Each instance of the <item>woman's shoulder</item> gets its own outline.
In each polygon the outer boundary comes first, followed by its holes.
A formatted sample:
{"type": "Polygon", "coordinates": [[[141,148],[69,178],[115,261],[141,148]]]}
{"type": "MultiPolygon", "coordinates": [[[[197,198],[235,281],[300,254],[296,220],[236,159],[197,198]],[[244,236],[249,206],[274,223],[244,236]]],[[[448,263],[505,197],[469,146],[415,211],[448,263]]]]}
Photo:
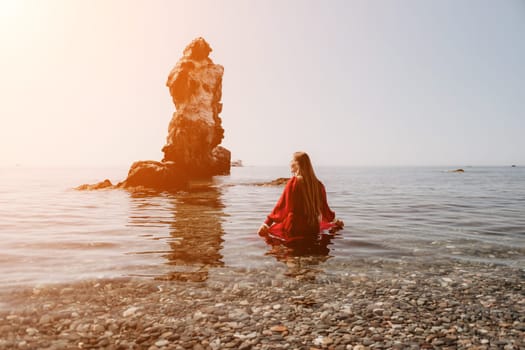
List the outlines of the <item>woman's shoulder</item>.
{"type": "Polygon", "coordinates": [[[292,185],[296,184],[299,180],[298,181],[298,176],[297,176],[293,175],[295,176],[290,177],[287,183],[287,185],[292,185]]]}
{"type": "MultiPolygon", "coordinates": [[[[302,183],[304,182],[304,178],[300,175],[294,175],[288,180],[287,185],[297,184],[298,183],[302,183]]],[[[317,180],[319,186],[325,187],[324,186],[323,182],[318,179],[317,180]]]]}
{"type": "Polygon", "coordinates": [[[301,176],[299,176],[293,175],[288,181],[286,185],[286,186],[290,188],[294,188],[300,183],[302,183],[303,179],[301,176]]]}

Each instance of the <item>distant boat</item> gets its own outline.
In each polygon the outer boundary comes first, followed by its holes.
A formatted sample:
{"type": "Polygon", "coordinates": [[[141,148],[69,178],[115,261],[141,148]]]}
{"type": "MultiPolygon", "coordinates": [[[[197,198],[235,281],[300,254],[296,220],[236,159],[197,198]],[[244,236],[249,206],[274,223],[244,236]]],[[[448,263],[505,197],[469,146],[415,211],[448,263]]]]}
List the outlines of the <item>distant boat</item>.
{"type": "Polygon", "coordinates": [[[516,167],[516,165],[512,165],[511,167],[516,167]]]}
{"type": "Polygon", "coordinates": [[[243,166],[242,161],[243,160],[234,160],[236,161],[231,161],[231,166],[234,167],[241,167],[243,166]]]}

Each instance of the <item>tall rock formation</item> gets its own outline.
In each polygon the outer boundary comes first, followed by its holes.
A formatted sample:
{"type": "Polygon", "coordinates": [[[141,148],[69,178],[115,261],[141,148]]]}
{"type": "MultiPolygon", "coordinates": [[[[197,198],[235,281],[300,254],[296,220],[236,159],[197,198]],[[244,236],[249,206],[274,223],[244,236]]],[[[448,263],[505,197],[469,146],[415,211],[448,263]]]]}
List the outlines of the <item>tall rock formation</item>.
{"type": "Polygon", "coordinates": [[[166,144],[162,149],[164,156],[161,162],[148,160],[134,162],[129,170],[127,179],[114,186],[107,180],[97,184],[80,186],[76,189],[87,190],[106,188],[146,188],[156,190],[176,190],[185,187],[189,180],[217,175],[226,175],[230,173],[231,153],[226,149],[219,146],[224,136],[224,132],[219,115],[222,109],[221,97],[222,93],[222,78],[224,69],[221,65],[215,64],[208,56],[212,50],[207,42],[202,38],[196,38],[185,49],[182,57],[170,73],[166,84],[169,88],[176,110],[168,127],[168,135],[166,144]]]}
{"type": "Polygon", "coordinates": [[[184,55],[170,73],[166,84],[169,88],[176,110],[169,125],[167,143],[163,148],[164,156],[163,161],[173,161],[190,176],[229,174],[230,170],[230,152],[219,145],[223,139],[224,133],[219,115],[222,110],[221,98],[222,94],[222,79],[224,68],[220,65],[216,64],[208,57],[211,49],[207,42],[202,38],[197,38],[190,43],[184,51],[184,55]]]}

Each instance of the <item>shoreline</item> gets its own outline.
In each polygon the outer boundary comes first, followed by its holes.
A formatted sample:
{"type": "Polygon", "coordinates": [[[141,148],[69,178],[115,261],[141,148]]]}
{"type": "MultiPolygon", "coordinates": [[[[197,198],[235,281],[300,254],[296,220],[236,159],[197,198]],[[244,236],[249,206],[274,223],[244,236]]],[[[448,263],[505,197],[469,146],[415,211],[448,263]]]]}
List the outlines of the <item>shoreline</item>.
{"type": "Polygon", "coordinates": [[[397,262],[367,259],[342,263],[337,274],[327,270],[315,257],[288,258],[277,270],[218,268],[203,282],[162,281],[153,279],[127,278],[92,280],[0,291],[4,308],[0,309],[0,349],[72,349],[102,348],[109,349],[324,349],[482,349],[525,349],[525,275],[524,270],[501,265],[455,261],[429,263],[397,262]]]}

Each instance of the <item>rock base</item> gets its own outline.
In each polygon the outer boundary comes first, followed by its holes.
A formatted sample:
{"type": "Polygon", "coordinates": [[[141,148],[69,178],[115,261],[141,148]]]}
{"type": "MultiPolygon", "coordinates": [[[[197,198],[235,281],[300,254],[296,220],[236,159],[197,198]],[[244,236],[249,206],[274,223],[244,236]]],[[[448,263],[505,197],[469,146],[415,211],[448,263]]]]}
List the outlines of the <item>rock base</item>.
{"type": "Polygon", "coordinates": [[[93,185],[88,184],[84,184],[74,189],[79,190],[89,190],[112,189],[141,189],[159,191],[177,191],[188,187],[188,176],[182,171],[178,170],[176,165],[172,162],[144,161],[138,161],[133,163],[129,171],[126,179],[114,186],[108,179],[93,185]]]}
{"type": "Polygon", "coordinates": [[[133,163],[128,173],[128,178],[116,186],[120,188],[132,188],[140,186],[155,190],[163,191],[164,190],[179,190],[186,187],[188,182],[187,175],[182,171],[178,170],[176,164],[172,162],[144,161],[138,161],[133,163]]]}

